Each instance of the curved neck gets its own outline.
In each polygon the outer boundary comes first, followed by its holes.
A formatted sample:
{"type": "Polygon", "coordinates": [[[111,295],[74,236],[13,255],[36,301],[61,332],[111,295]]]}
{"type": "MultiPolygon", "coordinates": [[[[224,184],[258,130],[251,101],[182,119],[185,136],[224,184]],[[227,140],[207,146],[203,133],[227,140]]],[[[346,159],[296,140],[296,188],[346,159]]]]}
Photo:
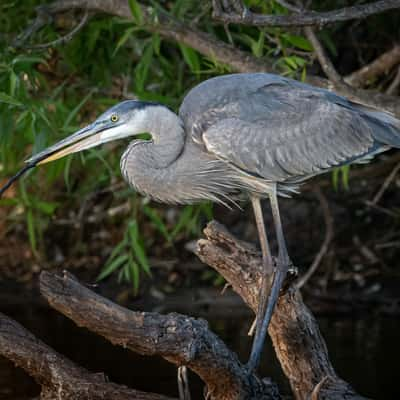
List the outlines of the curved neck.
{"type": "Polygon", "coordinates": [[[138,141],[132,141],[127,150],[131,148],[136,155],[150,167],[155,168],[165,168],[175,160],[180,154],[183,148],[185,140],[185,135],[182,120],[174,113],[166,107],[161,105],[156,105],[145,108],[138,120],[137,130],[141,132],[147,132],[151,134],[152,140],[148,142],[138,141]],[[145,145],[136,146],[140,143],[145,145]]]}
{"type": "Polygon", "coordinates": [[[152,180],[159,179],[163,183],[164,177],[168,170],[168,167],[176,161],[182,153],[185,142],[185,134],[182,122],[180,118],[166,107],[157,105],[149,107],[143,110],[136,120],[135,131],[139,133],[149,132],[153,139],[149,141],[141,140],[133,140],[122,155],[120,164],[122,173],[126,181],[139,192],[144,193],[148,193],[152,185],[152,180]]]}

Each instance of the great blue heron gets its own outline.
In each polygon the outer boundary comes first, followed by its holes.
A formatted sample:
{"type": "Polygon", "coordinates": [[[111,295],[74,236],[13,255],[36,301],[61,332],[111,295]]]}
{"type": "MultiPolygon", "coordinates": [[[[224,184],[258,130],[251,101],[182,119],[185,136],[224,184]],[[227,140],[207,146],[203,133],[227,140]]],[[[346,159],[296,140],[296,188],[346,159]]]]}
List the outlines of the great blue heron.
{"type": "Polygon", "coordinates": [[[368,160],[378,153],[393,147],[400,147],[400,121],[390,115],[350,101],[331,92],[276,75],[262,73],[226,75],[210,79],[193,88],[185,98],[177,115],[166,107],[155,103],[129,100],[112,107],[91,124],[27,160],[27,165],[17,176],[33,166],[55,160],[68,154],[91,148],[106,142],[147,132],[151,134],[151,140],[136,139],[132,141],[122,156],[120,165],[124,178],[135,190],[161,202],[182,204],[206,200],[229,204],[238,192],[246,193],[251,199],[258,230],[265,274],[257,317],[256,332],[248,365],[250,372],[257,367],[269,322],[283,281],[291,263],[285,243],[278,206],[278,195],[286,196],[296,191],[300,184],[307,179],[341,165],[368,160]],[[265,230],[260,199],[269,197],[279,247],[276,266],[274,267],[265,230]]]}

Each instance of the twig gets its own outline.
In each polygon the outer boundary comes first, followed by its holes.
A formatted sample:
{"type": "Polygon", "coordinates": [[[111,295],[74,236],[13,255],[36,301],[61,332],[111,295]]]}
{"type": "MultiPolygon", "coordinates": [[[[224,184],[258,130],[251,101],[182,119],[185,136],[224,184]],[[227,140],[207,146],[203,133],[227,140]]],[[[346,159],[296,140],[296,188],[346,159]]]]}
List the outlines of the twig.
{"type": "Polygon", "coordinates": [[[395,94],[396,91],[400,85],[400,66],[399,66],[395,77],[394,79],[386,91],[386,94],[391,95],[395,94]]]}
{"type": "Polygon", "coordinates": [[[366,4],[353,6],[326,12],[320,12],[310,11],[299,14],[287,15],[266,15],[254,13],[247,9],[243,12],[234,14],[228,11],[226,13],[220,5],[218,0],[214,0],[213,18],[226,23],[231,23],[255,26],[273,26],[288,27],[323,26],[330,23],[347,21],[353,19],[362,19],[372,15],[386,11],[400,8],[400,0],[383,0],[366,4]]]}
{"type": "Polygon", "coordinates": [[[372,205],[376,206],[391,183],[400,169],[400,163],[398,163],[392,170],[388,176],[387,176],[382,185],[372,200],[368,205],[372,205]]]}
{"type": "MultiPolygon", "coordinates": [[[[346,83],[354,87],[360,87],[365,85],[373,79],[378,76],[386,72],[391,70],[396,64],[400,63],[400,45],[395,45],[394,47],[382,54],[372,62],[364,66],[358,70],[345,77],[344,80],[346,83]]],[[[393,94],[393,92],[387,92],[385,92],[389,94],[393,94]]]]}
{"type": "Polygon", "coordinates": [[[25,46],[26,48],[33,49],[42,49],[55,46],[60,44],[64,44],[70,41],[86,24],[89,19],[89,15],[88,10],[85,9],[84,13],[80,22],[69,32],[65,35],[58,38],[53,41],[45,43],[38,44],[25,46]]]}
{"type": "Polygon", "coordinates": [[[326,376],[316,385],[311,394],[310,400],[318,400],[319,398],[319,394],[321,390],[321,389],[325,382],[329,380],[329,376],[326,376]]]}
{"type": "Polygon", "coordinates": [[[307,37],[313,46],[315,53],[320,64],[322,69],[328,78],[335,86],[339,86],[343,87],[344,83],[342,78],[336,70],[333,64],[330,59],[327,55],[324,49],[316,35],[312,27],[305,27],[304,30],[307,37]]]}
{"type": "Polygon", "coordinates": [[[320,248],[310,267],[304,275],[298,280],[296,284],[296,288],[299,289],[305,285],[318,268],[323,258],[327,252],[334,236],[333,222],[333,218],[329,208],[328,202],[318,186],[314,191],[320,203],[323,213],[325,224],[325,235],[324,240],[320,248]]]}
{"type": "Polygon", "coordinates": [[[398,218],[400,213],[392,211],[377,204],[372,203],[372,202],[368,200],[364,203],[369,207],[370,207],[387,215],[394,218],[398,218]]]}

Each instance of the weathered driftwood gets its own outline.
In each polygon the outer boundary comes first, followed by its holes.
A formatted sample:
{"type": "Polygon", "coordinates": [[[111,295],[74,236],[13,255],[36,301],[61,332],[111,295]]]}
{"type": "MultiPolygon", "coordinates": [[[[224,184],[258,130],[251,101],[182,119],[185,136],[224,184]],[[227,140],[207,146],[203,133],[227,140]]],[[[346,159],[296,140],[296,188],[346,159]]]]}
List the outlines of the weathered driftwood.
{"type": "MultiPolygon", "coordinates": [[[[278,358],[283,370],[289,381],[294,395],[296,399],[303,400],[314,398],[330,400],[349,399],[366,399],[356,393],[346,382],[339,378],[330,362],[326,346],[315,319],[303,302],[299,291],[290,288],[280,297],[269,328],[269,332],[278,358]]],[[[261,256],[252,246],[236,239],[222,226],[216,222],[210,222],[204,231],[206,238],[198,241],[197,254],[201,260],[218,271],[230,283],[232,287],[253,310],[257,310],[259,295],[259,287],[261,280],[261,256]]]]}
{"type": "MultiPolygon", "coordinates": [[[[247,371],[246,366],[240,363],[236,354],[229,350],[221,339],[209,330],[206,321],[174,313],[165,315],[148,312],[134,312],[117,305],[93,292],[67,273],[62,276],[43,271],[40,280],[41,292],[52,306],[78,324],[104,337],[113,343],[144,355],[159,355],[177,366],[185,365],[201,377],[207,387],[209,398],[217,400],[280,399],[277,387],[268,379],[261,379],[247,371]]],[[[279,360],[292,388],[295,399],[303,400],[308,399],[315,400],[366,399],[356,393],[346,382],[339,378],[329,360],[327,349],[314,318],[303,302],[299,292],[290,286],[280,297],[269,331],[279,360]]],[[[15,322],[0,314],[0,353],[22,367],[42,385],[42,399],[168,399],[164,396],[140,392],[107,382],[102,374],[93,374],[77,366],[45,345],[15,322]]],[[[199,257],[223,275],[233,288],[253,310],[257,309],[261,272],[260,254],[251,246],[236,239],[217,223],[212,221],[205,230],[205,239],[199,240],[197,251],[199,257]]]]}
{"type": "Polygon", "coordinates": [[[259,379],[256,375],[249,374],[245,366],[240,363],[236,354],[229,350],[221,339],[209,330],[207,322],[200,319],[196,319],[175,313],[165,315],[149,312],[135,312],[122,307],[95,293],[75,280],[71,275],[66,273],[62,277],[46,272],[42,272],[40,279],[40,290],[52,307],[56,309],[74,321],[77,325],[82,326],[104,337],[112,343],[144,355],[158,355],[179,366],[185,365],[200,376],[206,384],[210,398],[223,400],[242,399],[280,399],[279,395],[274,386],[267,381],[259,379]]]}
{"type": "Polygon", "coordinates": [[[125,400],[174,400],[169,397],[156,394],[137,391],[108,381],[102,373],[91,373],[83,368],[77,366],[71,361],[56,352],[38,339],[19,324],[6,316],[0,313],[0,354],[14,362],[14,364],[22,368],[38,382],[42,388],[40,400],[108,400],[112,399],[125,400]]]}

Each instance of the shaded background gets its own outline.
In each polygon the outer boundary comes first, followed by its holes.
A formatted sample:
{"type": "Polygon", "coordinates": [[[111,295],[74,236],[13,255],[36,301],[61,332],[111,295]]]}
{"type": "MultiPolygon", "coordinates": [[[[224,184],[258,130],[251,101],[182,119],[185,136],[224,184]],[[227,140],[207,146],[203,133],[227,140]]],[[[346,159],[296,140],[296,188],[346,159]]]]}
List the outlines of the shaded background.
{"type": "MultiPolygon", "coordinates": [[[[127,383],[133,387],[176,395],[175,369],[162,360],[142,358],[113,347],[79,328],[47,308],[37,290],[37,277],[42,269],[68,269],[84,281],[94,283],[100,275],[99,292],[119,303],[136,309],[180,312],[206,318],[214,328],[245,361],[251,345],[246,333],[252,317],[235,295],[229,292],[221,296],[223,279],[198,261],[190,251],[206,221],[215,217],[240,237],[256,243],[257,237],[249,205],[231,211],[209,204],[180,207],[160,205],[139,197],[123,183],[119,170],[119,159],[127,141],[109,144],[53,163],[29,173],[0,200],[0,310],[17,320],[57,350],[93,371],[103,371],[114,381],[127,383]]],[[[149,25],[138,10],[139,5],[147,5],[152,15],[167,15],[224,43],[229,43],[261,63],[273,67],[275,72],[300,79],[323,74],[311,44],[301,29],[263,28],[219,24],[211,16],[211,2],[186,1],[130,2],[134,16],[133,21],[99,13],[90,13],[85,21],[82,11],[72,10],[58,14],[41,29],[28,36],[24,35],[36,16],[36,7],[47,2],[29,0],[22,2],[4,1],[0,6],[0,183],[20,168],[25,158],[86,124],[107,108],[124,99],[136,98],[161,102],[177,111],[182,98],[191,87],[210,77],[236,70],[218,56],[209,57],[178,41],[173,41],[149,25]],[[82,28],[69,35],[82,21],[82,28]]],[[[397,338],[400,333],[399,308],[399,181],[396,173],[400,162],[399,153],[392,151],[378,157],[371,165],[339,169],[305,184],[302,196],[282,201],[282,212],[290,253],[302,274],[311,265],[325,238],[327,217],[332,219],[333,239],[316,272],[304,288],[306,302],[318,316],[334,365],[340,375],[364,395],[381,399],[397,399],[400,393],[396,383],[400,377],[396,364],[400,350],[397,338]]],[[[337,23],[318,31],[318,38],[340,74],[345,77],[387,53],[395,55],[378,74],[361,82],[360,86],[398,96],[399,56],[399,11],[393,11],[363,19],[337,23]]],[[[4,359],[0,358],[0,399],[32,398],[38,389],[30,379],[4,359]]],[[[261,371],[277,380],[288,391],[285,380],[269,346],[261,371]]],[[[247,1],[253,10],[263,13],[281,14],[288,11],[274,1],[247,1]]],[[[313,1],[310,7],[317,10],[326,10],[354,4],[346,1],[313,1]]],[[[194,398],[201,398],[202,384],[192,377],[194,398]]]]}

